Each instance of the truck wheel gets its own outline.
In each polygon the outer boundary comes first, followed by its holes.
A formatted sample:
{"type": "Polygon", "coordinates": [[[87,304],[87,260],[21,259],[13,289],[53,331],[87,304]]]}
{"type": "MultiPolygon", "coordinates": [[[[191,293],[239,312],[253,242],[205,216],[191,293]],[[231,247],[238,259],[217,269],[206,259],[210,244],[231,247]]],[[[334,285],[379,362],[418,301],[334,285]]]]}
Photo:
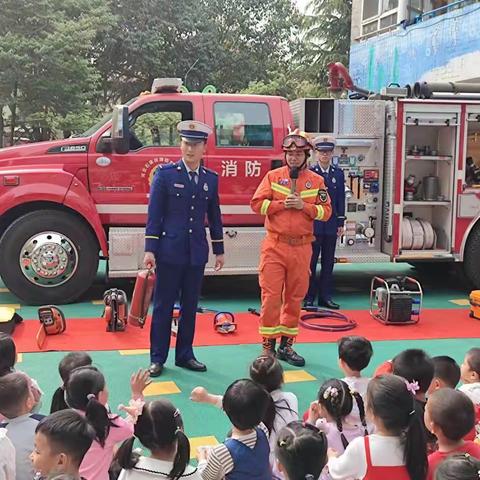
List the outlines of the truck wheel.
{"type": "Polygon", "coordinates": [[[8,289],[27,304],[35,305],[44,304],[63,304],[72,302],[80,297],[91,285],[98,269],[99,251],[97,240],[86,224],[74,215],[62,211],[50,210],[39,210],[27,214],[17,219],[9,226],[0,240],[0,274],[8,289]]]}
{"type": "Polygon", "coordinates": [[[463,262],[463,270],[467,280],[471,283],[473,288],[480,289],[480,224],[477,225],[471,232],[466,243],[463,262]]]}

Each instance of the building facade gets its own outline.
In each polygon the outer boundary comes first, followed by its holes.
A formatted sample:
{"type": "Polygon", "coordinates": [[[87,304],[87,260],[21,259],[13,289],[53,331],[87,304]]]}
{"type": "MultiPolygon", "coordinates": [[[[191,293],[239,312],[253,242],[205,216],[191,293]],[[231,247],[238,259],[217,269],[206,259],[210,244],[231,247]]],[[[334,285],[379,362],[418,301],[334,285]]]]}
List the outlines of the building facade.
{"type": "Polygon", "coordinates": [[[412,84],[418,81],[432,81],[480,82],[480,0],[462,0],[451,3],[441,0],[353,0],[351,36],[352,40],[350,55],[350,74],[357,85],[378,92],[381,87],[394,83],[401,85],[412,84]]]}

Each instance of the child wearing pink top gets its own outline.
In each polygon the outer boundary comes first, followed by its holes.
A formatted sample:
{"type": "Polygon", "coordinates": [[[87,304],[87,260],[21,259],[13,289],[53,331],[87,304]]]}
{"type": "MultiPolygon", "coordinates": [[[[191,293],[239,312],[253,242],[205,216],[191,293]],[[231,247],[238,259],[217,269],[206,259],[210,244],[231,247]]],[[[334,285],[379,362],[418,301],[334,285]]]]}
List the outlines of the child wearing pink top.
{"type": "Polygon", "coordinates": [[[361,395],[357,392],[351,390],[345,381],[334,379],[330,379],[323,383],[320,388],[317,401],[311,404],[307,421],[312,424],[325,433],[328,441],[328,447],[334,450],[339,454],[343,453],[350,442],[357,437],[368,435],[363,401],[361,395]],[[360,423],[353,423],[351,417],[354,401],[358,408],[360,423]]]}
{"type": "MultiPolygon", "coordinates": [[[[109,470],[114,454],[115,445],[131,437],[134,430],[134,422],[125,420],[117,415],[109,413],[105,407],[108,400],[108,392],[103,374],[94,367],[88,366],[75,369],[71,374],[66,387],[66,401],[69,406],[85,416],[96,432],[96,437],[80,465],[80,475],[86,480],[109,480],[109,470]]],[[[141,402],[143,389],[149,384],[148,371],[139,371],[131,377],[132,400],[141,402]]],[[[125,411],[131,410],[125,407],[125,411]]]]}

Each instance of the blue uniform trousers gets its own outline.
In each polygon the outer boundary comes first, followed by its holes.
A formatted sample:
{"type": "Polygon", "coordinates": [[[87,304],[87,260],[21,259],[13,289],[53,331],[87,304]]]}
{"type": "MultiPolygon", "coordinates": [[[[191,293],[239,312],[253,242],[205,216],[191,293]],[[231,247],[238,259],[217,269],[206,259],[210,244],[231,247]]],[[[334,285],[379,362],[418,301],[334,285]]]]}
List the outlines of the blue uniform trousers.
{"type": "Polygon", "coordinates": [[[195,358],[192,346],[195,329],[195,321],[198,303],[204,272],[205,266],[177,265],[160,262],[156,267],[157,280],[154,295],[154,304],[150,336],[151,350],[151,362],[165,364],[170,346],[172,315],[175,302],[179,297],[182,310],[177,332],[175,362],[184,363],[191,359],[195,358]]]}
{"type": "Polygon", "coordinates": [[[306,298],[309,301],[314,302],[317,296],[319,302],[332,300],[333,290],[333,272],[337,235],[321,235],[314,238],[316,238],[312,245],[312,255],[310,267],[311,271],[309,289],[306,298]],[[321,252],[321,268],[319,281],[317,283],[316,272],[316,266],[321,252]]]}

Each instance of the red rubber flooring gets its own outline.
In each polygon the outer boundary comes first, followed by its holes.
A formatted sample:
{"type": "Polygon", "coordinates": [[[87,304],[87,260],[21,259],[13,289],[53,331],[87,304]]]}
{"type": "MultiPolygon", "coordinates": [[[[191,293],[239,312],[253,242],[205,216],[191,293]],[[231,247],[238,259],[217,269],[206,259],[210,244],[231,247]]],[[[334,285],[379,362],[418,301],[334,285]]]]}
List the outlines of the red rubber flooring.
{"type": "MultiPolygon", "coordinates": [[[[371,318],[368,311],[356,310],[342,312],[357,322],[358,326],[348,332],[326,332],[314,331],[301,328],[298,339],[299,343],[332,342],[347,334],[362,335],[373,341],[386,340],[408,340],[462,338],[473,338],[480,337],[480,321],[470,318],[468,309],[423,309],[419,324],[400,326],[386,326],[371,318]]],[[[67,320],[67,330],[64,334],[48,337],[43,347],[43,351],[59,351],[82,350],[92,351],[145,349],[149,348],[149,322],[143,330],[129,325],[125,332],[110,333],[105,331],[105,321],[100,318],[76,318],[67,320]]],[[[234,313],[238,327],[236,333],[223,335],[213,331],[213,314],[198,314],[197,319],[197,326],[194,345],[203,346],[253,344],[260,342],[258,331],[258,317],[247,312],[234,313]]],[[[26,321],[17,326],[14,337],[18,352],[40,352],[36,344],[36,333],[39,326],[38,321],[26,321]]]]}

